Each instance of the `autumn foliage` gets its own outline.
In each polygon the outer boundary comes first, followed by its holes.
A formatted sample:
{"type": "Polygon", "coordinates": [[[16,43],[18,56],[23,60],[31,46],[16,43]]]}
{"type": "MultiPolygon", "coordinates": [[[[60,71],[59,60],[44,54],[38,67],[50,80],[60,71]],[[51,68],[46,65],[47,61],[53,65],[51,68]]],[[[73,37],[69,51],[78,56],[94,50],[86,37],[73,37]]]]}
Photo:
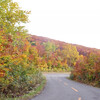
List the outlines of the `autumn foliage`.
{"type": "Polygon", "coordinates": [[[23,94],[25,91],[29,91],[30,90],[38,84],[36,83],[40,83],[42,78],[41,74],[37,68],[36,68],[34,63],[35,61],[35,57],[37,57],[37,55],[35,55],[34,50],[36,53],[35,49],[32,49],[30,43],[26,40],[28,39],[22,38],[23,44],[17,44],[15,47],[13,44],[13,40],[11,35],[5,35],[5,32],[4,34],[2,30],[0,33],[0,64],[0,92],[2,92],[7,95],[7,94],[11,93],[9,94],[13,96],[18,96],[23,94]]]}
{"type": "Polygon", "coordinates": [[[31,43],[32,47],[36,48],[37,50],[38,56],[39,56],[37,60],[39,61],[37,67],[41,69],[43,71],[57,71],[55,72],[64,71],[70,71],[75,64],[79,57],[79,53],[76,48],[76,47],[70,44],[65,43],[58,41],[53,40],[46,38],[35,36],[29,35],[28,40],[31,43]]]}
{"type": "Polygon", "coordinates": [[[63,42],[42,37],[34,36],[36,35],[31,35],[27,34],[27,30],[25,30],[23,26],[20,25],[20,23],[24,23],[28,22],[28,14],[31,13],[26,11],[20,10],[20,9],[17,3],[12,2],[12,0],[1,0],[0,3],[0,16],[1,14],[0,21],[0,94],[2,94],[9,97],[14,97],[22,95],[27,92],[31,90],[37,86],[37,84],[40,84],[43,79],[42,75],[40,71],[41,69],[41,71],[50,72],[48,71],[63,72],[72,71],[71,74],[71,79],[77,80],[81,82],[89,83],[95,86],[100,86],[100,50],[85,47],[77,45],[70,44],[63,42]]]}
{"type": "Polygon", "coordinates": [[[26,37],[26,30],[22,27],[24,26],[20,26],[20,23],[26,23],[28,20],[28,14],[30,13],[22,10],[21,11],[17,3],[12,2],[12,0],[0,0],[0,100],[1,100],[2,97],[3,99],[4,100],[3,96],[9,97],[13,97],[20,96],[35,88],[36,88],[37,84],[40,84],[43,79],[41,72],[36,68],[35,63],[35,59],[37,56],[35,48],[32,49],[31,46],[26,37]]]}
{"type": "Polygon", "coordinates": [[[100,54],[96,53],[90,53],[86,56],[81,56],[80,58],[76,63],[76,65],[75,65],[73,70],[71,74],[71,79],[74,79],[78,81],[90,84],[94,86],[99,86],[100,88],[100,54]]]}
{"type": "Polygon", "coordinates": [[[71,79],[73,79],[82,82],[90,84],[96,86],[100,86],[100,50],[98,49],[85,47],[83,46],[73,44],[69,44],[64,42],[59,41],[50,39],[48,38],[40,37],[33,35],[29,35],[28,41],[31,43],[32,47],[36,47],[38,54],[40,60],[37,61],[39,61],[39,65],[36,67],[38,67],[43,71],[57,71],[55,72],[62,71],[71,71],[71,79]]]}

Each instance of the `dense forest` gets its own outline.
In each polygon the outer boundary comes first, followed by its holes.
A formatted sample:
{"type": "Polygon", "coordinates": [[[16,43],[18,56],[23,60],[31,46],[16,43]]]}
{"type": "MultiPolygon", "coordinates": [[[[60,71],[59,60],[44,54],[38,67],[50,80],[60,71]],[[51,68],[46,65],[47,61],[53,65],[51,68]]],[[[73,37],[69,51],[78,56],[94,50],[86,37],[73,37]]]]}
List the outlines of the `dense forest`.
{"type": "Polygon", "coordinates": [[[76,48],[76,47],[70,44],[68,44],[63,42],[57,41],[50,39],[47,38],[29,35],[28,40],[31,44],[33,48],[37,50],[38,58],[34,61],[38,61],[35,63],[39,65],[36,66],[38,67],[43,71],[70,71],[70,70],[75,64],[79,57],[79,53],[76,48]]]}
{"type": "Polygon", "coordinates": [[[35,88],[36,88],[37,84],[39,84],[42,82],[43,78],[41,73],[40,70],[35,67],[34,61],[34,57],[37,57],[37,53],[35,53],[36,51],[27,40],[27,32],[24,28],[24,27],[19,24],[22,23],[27,23],[28,21],[28,16],[30,13],[31,12],[21,10],[17,3],[12,1],[13,0],[0,0],[0,100],[7,100],[3,98],[6,97],[13,97],[20,96],[35,88]]]}
{"type": "Polygon", "coordinates": [[[36,87],[36,85],[41,83],[44,79],[42,75],[41,71],[48,72],[66,72],[71,71],[71,75],[70,77],[71,79],[86,83],[90,83],[91,85],[98,86],[100,87],[100,50],[98,49],[90,48],[74,44],[71,44],[51,39],[43,37],[27,34],[27,30],[25,30],[23,26],[20,25],[20,23],[27,23],[28,21],[28,16],[31,12],[21,10],[18,5],[17,3],[12,2],[12,0],[0,0],[0,51],[0,93],[2,96],[14,97],[22,95],[28,91],[29,91],[36,87]]]}
{"type": "Polygon", "coordinates": [[[100,86],[100,51],[99,49],[91,48],[79,45],[67,43],[56,40],[51,39],[43,37],[41,37],[33,35],[29,35],[28,40],[31,44],[32,47],[37,50],[38,56],[39,58],[35,61],[37,61],[37,67],[41,69],[43,71],[55,71],[57,72],[62,71],[64,72],[71,71],[71,79],[73,79],[82,82],[90,84],[96,86],[100,86]]]}

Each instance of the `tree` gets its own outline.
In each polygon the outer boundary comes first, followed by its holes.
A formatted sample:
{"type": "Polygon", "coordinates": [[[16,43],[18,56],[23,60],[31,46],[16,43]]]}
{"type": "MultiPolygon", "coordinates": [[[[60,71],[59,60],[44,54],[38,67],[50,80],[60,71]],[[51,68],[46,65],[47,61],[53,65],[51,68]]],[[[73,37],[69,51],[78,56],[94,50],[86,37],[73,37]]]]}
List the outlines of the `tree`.
{"type": "Polygon", "coordinates": [[[89,83],[94,86],[99,86],[100,88],[100,54],[91,52],[92,53],[90,53],[86,56],[80,56],[77,62],[76,61],[76,65],[74,67],[73,71],[71,73],[71,78],[76,80],[79,81],[86,83],[89,83]]]}
{"type": "Polygon", "coordinates": [[[30,14],[30,11],[24,11],[19,8],[21,7],[19,7],[17,2],[13,2],[12,0],[0,0],[0,29],[4,29],[3,30],[5,34],[16,35],[16,34],[19,35],[15,32],[18,32],[23,35],[25,35],[26,29],[25,31],[24,26],[18,26],[22,23],[27,23],[28,21],[28,14],[30,14]]]}
{"type": "Polygon", "coordinates": [[[1,100],[2,94],[6,96],[7,97],[14,97],[23,95],[27,91],[29,91],[36,86],[36,84],[41,82],[42,76],[40,72],[35,66],[35,64],[34,64],[37,60],[38,55],[35,48],[32,51],[31,49],[31,45],[27,39],[26,36],[27,36],[25,33],[24,27],[20,26],[20,23],[24,23],[28,22],[28,16],[29,12],[21,10],[20,9],[17,3],[15,3],[11,0],[0,0],[0,100],[1,100]],[[31,61],[31,59],[33,60],[35,61],[31,61]]]}
{"type": "Polygon", "coordinates": [[[68,44],[63,46],[63,50],[61,51],[63,59],[67,59],[67,62],[69,66],[74,66],[74,65],[77,60],[79,56],[79,52],[77,50],[75,46],[68,44]]]}
{"type": "Polygon", "coordinates": [[[51,56],[52,53],[55,52],[56,48],[55,44],[52,44],[54,43],[47,41],[49,42],[44,42],[43,44],[45,48],[45,50],[47,54],[47,59],[50,55],[51,56]]]}

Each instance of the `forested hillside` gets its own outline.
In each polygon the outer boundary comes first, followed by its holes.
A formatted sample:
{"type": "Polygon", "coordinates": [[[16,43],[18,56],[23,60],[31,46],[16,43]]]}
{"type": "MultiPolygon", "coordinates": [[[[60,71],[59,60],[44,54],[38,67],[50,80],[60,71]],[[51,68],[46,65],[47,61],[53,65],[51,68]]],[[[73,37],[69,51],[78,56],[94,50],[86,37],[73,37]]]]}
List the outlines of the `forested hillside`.
{"type": "Polygon", "coordinates": [[[76,62],[79,58],[79,52],[77,50],[76,46],[66,43],[59,41],[54,40],[47,38],[29,35],[28,40],[31,44],[34,49],[37,49],[38,57],[40,58],[37,58],[37,65],[38,63],[37,67],[38,67],[43,71],[58,71],[56,72],[63,71],[70,71],[75,64],[76,62]]]}
{"type": "Polygon", "coordinates": [[[81,82],[89,83],[95,86],[100,86],[100,51],[99,49],[91,48],[79,45],[73,44],[71,44],[55,40],[43,37],[41,37],[33,35],[29,35],[28,38],[28,40],[31,44],[33,48],[37,50],[36,52],[38,53],[38,57],[36,61],[37,61],[37,67],[38,67],[43,71],[54,71],[58,72],[61,71],[65,72],[69,71],[73,72],[71,74],[71,79],[74,79],[81,82]]]}
{"type": "Polygon", "coordinates": [[[74,44],[71,44],[51,39],[27,34],[28,32],[24,28],[24,26],[21,26],[21,23],[25,23],[29,22],[28,17],[30,13],[29,11],[25,11],[21,10],[17,3],[12,1],[13,0],[0,0],[0,99],[6,97],[11,97],[11,98],[20,96],[26,93],[29,93],[29,91],[34,89],[35,90],[38,85],[41,84],[44,79],[42,75],[41,71],[48,72],[66,72],[71,71],[71,75],[70,78],[81,82],[88,83],[89,83],[95,86],[99,86],[100,88],[100,51],[99,49],[89,48],[82,46],[74,44]]]}

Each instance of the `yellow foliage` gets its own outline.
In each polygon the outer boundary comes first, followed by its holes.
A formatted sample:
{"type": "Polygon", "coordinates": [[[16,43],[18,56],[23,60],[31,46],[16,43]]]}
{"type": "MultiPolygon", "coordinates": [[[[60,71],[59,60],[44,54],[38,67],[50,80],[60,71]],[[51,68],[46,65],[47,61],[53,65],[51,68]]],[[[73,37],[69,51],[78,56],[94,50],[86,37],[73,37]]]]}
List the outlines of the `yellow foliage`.
{"type": "Polygon", "coordinates": [[[0,72],[0,77],[4,77],[5,75],[5,71],[1,69],[0,72]]]}

